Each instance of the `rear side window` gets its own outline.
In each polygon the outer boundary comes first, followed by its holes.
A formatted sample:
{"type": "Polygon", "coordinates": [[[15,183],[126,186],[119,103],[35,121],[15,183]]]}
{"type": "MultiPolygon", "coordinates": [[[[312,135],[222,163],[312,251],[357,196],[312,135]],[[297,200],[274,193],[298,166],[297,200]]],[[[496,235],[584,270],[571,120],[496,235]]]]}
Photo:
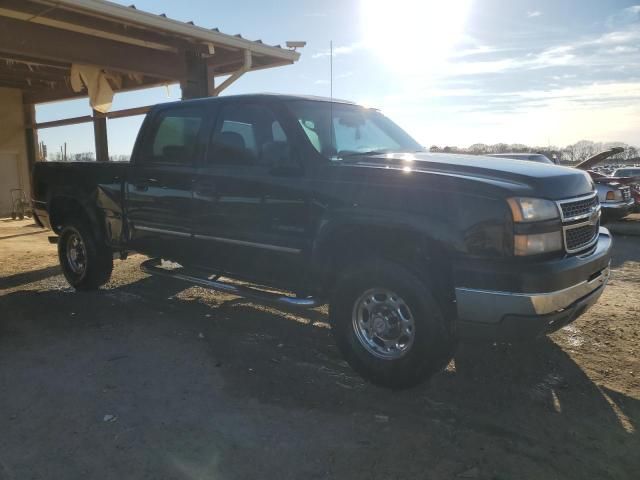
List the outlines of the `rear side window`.
{"type": "Polygon", "coordinates": [[[154,163],[179,164],[188,165],[192,163],[198,142],[198,138],[204,119],[204,111],[199,108],[184,108],[161,112],[156,118],[147,145],[145,162],[154,163]]]}
{"type": "Polygon", "coordinates": [[[273,111],[264,105],[256,104],[228,104],[222,108],[214,130],[211,137],[207,157],[207,163],[219,165],[254,166],[268,165],[273,162],[276,156],[282,157],[291,154],[287,135],[273,111]]]}

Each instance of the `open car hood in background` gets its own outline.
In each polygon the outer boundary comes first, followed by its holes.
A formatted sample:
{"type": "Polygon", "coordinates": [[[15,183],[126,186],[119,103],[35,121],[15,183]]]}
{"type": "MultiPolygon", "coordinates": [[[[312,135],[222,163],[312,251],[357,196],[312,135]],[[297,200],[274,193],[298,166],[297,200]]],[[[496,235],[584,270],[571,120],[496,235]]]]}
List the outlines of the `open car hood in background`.
{"type": "Polygon", "coordinates": [[[605,151],[597,154],[585,160],[579,164],[574,167],[583,170],[588,170],[597,165],[597,164],[614,155],[620,153],[624,151],[624,148],[620,147],[615,147],[605,151]]]}

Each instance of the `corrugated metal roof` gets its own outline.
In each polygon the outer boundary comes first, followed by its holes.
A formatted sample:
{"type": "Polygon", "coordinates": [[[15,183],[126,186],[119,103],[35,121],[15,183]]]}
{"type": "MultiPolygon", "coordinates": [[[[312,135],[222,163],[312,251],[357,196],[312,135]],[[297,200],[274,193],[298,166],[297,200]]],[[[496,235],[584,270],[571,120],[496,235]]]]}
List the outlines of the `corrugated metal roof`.
{"type": "Polygon", "coordinates": [[[294,62],[299,59],[300,53],[295,51],[283,48],[279,45],[267,45],[260,40],[254,41],[243,38],[240,34],[232,35],[221,33],[218,28],[209,29],[195,25],[193,21],[183,22],[169,18],[164,14],[155,14],[136,9],[135,5],[125,6],[104,0],[50,0],[53,5],[102,17],[112,18],[125,23],[129,23],[140,27],[158,30],[178,36],[228,47],[249,50],[253,52],[278,58],[287,61],[294,62]]]}

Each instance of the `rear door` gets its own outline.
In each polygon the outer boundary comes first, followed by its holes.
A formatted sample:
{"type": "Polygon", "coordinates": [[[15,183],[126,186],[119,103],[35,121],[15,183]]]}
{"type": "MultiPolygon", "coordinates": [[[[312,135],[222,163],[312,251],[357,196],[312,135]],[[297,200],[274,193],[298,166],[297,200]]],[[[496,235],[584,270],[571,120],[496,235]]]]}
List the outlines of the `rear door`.
{"type": "Polygon", "coordinates": [[[179,260],[189,260],[192,251],[193,213],[193,187],[197,158],[203,154],[202,141],[202,134],[206,120],[205,106],[192,104],[181,106],[173,106],[157,111],[145,129],[126,184],[126,203],[131,235],[132,246],[141,252],[179,260]]]}
{"type": "Polygon", "coordinates": [[[215,269],[236,274],[248,278],[286,281],[300,275],[301,256],[308,242],[308,181],[296,157],[296,149],[289,134],[285,133],[284,123],[276,107],[267,102],[242,101],[229,101],[220,106],[214,128],[210,135],[207,156],[198,173],[194,187],[194,199],[196,207],[194,230],[198,254],[202,255],[201,263],[215,269]],[[277,168],[284,164],[287,168],[277,168]]]}

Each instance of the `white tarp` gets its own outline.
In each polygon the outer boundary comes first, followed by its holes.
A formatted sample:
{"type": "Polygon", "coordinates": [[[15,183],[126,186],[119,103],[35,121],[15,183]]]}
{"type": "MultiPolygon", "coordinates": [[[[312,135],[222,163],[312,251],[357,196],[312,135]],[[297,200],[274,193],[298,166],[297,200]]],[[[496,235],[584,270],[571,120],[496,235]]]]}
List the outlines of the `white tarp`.
{"type": "Polygon", "coordinates": [[[95,110],[101,113],[106,113],[111,109],[114,93],[108,80],[109,75],[100,68],[93,66],[77,64],[73,64],[71,70],[71,86],[74,92],[81,92],[85,88],[87,89],[91,107],[95,110]]]}

